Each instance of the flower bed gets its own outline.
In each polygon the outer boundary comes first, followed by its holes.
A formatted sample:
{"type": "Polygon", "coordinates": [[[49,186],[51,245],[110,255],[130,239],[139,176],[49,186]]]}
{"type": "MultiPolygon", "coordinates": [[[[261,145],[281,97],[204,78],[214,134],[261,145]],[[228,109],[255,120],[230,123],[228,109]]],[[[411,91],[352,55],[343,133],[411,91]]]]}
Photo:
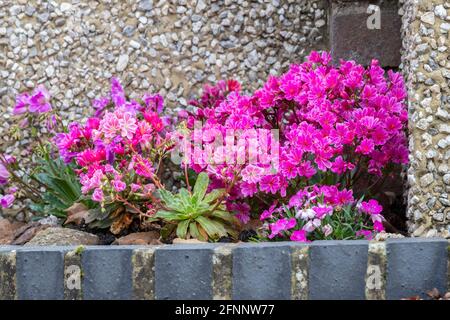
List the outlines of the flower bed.
{"type": "Polygon", "coordinates": [[[351,61],[342,61],[339,67],[332,67],[330,54],[313,52],[304,63],[291,66],[288,72],[278,77],[270,76],[263,88],[249,95],[242,95],[240,83],[232,80],[219,82],[215,87],[206,86],[202,97],[191,102],[192,109],[180,111],[175,117],[164,112],[163,97],[157,94],[146,94],[140,99],[129,99],[117,79],[112,78],[110,95],[93,100],[94,115],[85,122],[66,124],[52,108],[48,91],[40,86],[34,92],[20,94],[13,112],[17,117],[19,125],[12,130],[19,139],[21,130],[28,128],[37,142],[35,148],[24,151],[32,160],[25,168],[15,156],[3,154],[0,158],[0,183],[6,186],[0,202],[5,209],[11,207],[16,197],[24,199],[34,218],[57,217],[60,223],[94,232],[105,229],[116,238],[134,231],[158,231],[163,242],[170,243],[174,238],[193,239],[210,242],[247,240],[260,241],[276,241],[289,240],[301,242],[337,239],[371,239],[388,225],[379,202],[386,179],[393,178],[407,161],[405,126],[407,119],[404,84],[401,75],[390,71],[386,74],[375,60],[367,69],[351,61]],[[177,170],[179,179],[170,185],[165,180],[164,168],[169,168],[169,176],[177,170]],[[179,163],[175,171],[169,160],[179,163]]]}
{"type": "Polygon", "coordinates": [[[443,239],[411,239],[390,239],[385,242],[351,241],[315,241],[311,243],[286,242],[251,244],[218,244],[151,246],[131,246],[44,247],[0,246],[0,299],[224,299],[400,299],[418,295],[424,299],[427,291],[436,288],[441,292],[447,292],[449,242],[443,239]]]}

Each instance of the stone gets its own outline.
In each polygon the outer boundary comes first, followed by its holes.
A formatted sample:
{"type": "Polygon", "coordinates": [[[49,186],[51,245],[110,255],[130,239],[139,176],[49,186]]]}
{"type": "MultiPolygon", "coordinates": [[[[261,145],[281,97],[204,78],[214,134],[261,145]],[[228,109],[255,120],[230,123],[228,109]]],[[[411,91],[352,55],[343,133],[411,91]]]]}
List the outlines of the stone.
{"type": "Polygon", "coordinates": [[[52,77],[54,75],[55,69],[52,65],[49,65],[45,70],[48,77],[52,77]]]}
{"type": "Polygon", "coordinates": [[[150,231],[148,232],[144,232],[132,233],[123,237],[119,238],[112,243],[114,245],[158,245],[162,244],[159,240],[160,236],[159,232],[155,231],[150,231]]]}
{"type": "Polygon", "coordinates": [[[434,9],[434,14],[440,18],[444,20],[447,16],[447,11],[444,7],[443,5],[437,5],[434,9]]]}
{"type": "Polygon", "coordinates": [[[14,234],[14,240],[10,243],[13,245],[23,245],[28,242],[39,232],[49,227],[48,225],[42,225],[38,222],[33,222],[25,225],[17,229],[14,234]]]}
{"type": "Polygon", "coordinates": [[[153,1],[151,0],[140,0],[138,6],[138,10],[146,12],[147,11],[151,11],[153,8],[153,1]]]}
{"type": "Polygon", "coordinates": [[[23,226],[25,224],[22,222],[15,221],[13,222],[8,221],[10,220],[4,219],[0,219],[0,245],[4,245],[9,244],[13,241],[15,231],[23,226]]]}
{"type": "Polygon", "coordinates": [[[420,183],[421,187],[426,187],[430,185],[434,180],[434,178],[432,173],[428,173],[426,174],[420,178],[420,183]]]}
{"type": "Polygon", "coordinates": [[[365,65],[369,65],[372,59],[377,59],[383,67],[397,67],[400,63],[401,35],[400,36],[401,23],[401,19],[397,12],[397,4],[394,2],[383,2],[380,7],[380,29],[369,29],[367,24],[369,16],[367,12],[368,2],[339,2],[331,1],[331,8],[330,32],[331,52],[334,63],[338,63],[340,59],[351,59],[365,65]]]}
{"type": "Polygon", "coordinates": [[[206,242],[201,241],[197,239],[187,239],[175,238],[172,243],[175,244],[205,244],[206,242]]]}
{"type": "Polygon", "coordinates": [[[423,22],[427,24],[434,25],[435,21],[435,16],[433,12],[428,12],[424,14],[423,14],[420,19],[423,22]]]}
{"type": "Polygon", "coordinates": [[[119,56],[118,61],[116,66],[116,70],[119,72],[120,72],[124,71],[128,64],[129,58],[130,57],[126,54],[123,54],[119,56]]]}
{"type": "Polygon", "coordinates": [[[85,232],[67,228],[55,227],[50,227],[46,229],[38,232],[30,241],[25,244],[28,246],[34,246],[38,245],[43,246],[82,245],[95,245],[99,243],[99,238],[95,235],[85,232]]]}
{"type": "Polygon", "coordinates": [[[447,173],[449,174],[445,174],[443,177],[443,180],[446,185],[450,185],[450,173],[447,173]]]}

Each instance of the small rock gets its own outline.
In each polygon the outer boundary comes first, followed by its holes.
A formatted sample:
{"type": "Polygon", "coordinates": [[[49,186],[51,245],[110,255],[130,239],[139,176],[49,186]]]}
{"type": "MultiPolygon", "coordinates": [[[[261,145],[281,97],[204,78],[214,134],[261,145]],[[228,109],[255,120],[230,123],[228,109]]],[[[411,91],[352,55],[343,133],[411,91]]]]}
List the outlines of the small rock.
{"type": "Polygon", "coordinates": [[[120,72],[124,70],[128,64],[129,58],[128,54],[124,54],[120,55],[116,66],[116,70],[119,72],[120,72]]]}
{"type": "Polygon", "coordinates": [[[424,14],[420,18],[422,22],[432,25],[434,25],[435,21],[435,16],[433,12],[428,12],[424,14]]]}
{"type": "Polygon", "coordinates": [[[51,65],[49,65],[45,70],[48,77],[52,77],[54,74],[55,70],[53,66],[51,65]]]}
{"type": "Polygon", "coordinates": [[[435,15],[444,20],[445,20],[446,16],[447,16],[447,12],[443,5],[439,5],[435,7],[434,11],[435,15]]]}
{"type": "Polygon", "coordinates": [[[33,222],[23,226],[15,231],[14,236],[14,240],[10,243],[13,245],[22,245],[28,242],[39,232],[49,227],[48,225],[42,225],[38,222],[33,222]]]}
{"type": "Polygon", "coordinates": [[[430,185],[434,180],[433,174],[431,173],[427,173],[429,174],[426,174],[420,178],[420,184],[422,187],[426,187],[430,185]]]}
{"type": "Polygon", "coordinates": [[[400,234],[393,233],[389,233],[382,231],[384,232],[377,233],[374,238],[375,241],[385,241],[390,238],[404,238],[404,236],[400,234]]]}
{"type": "Polygon", "coordinates": [[[450,173],[447,173],[449,174],[445,174],[443,177],[443,180],[446,185],[450,185],[450,173]]]}
{"type": "Polygon", "coordinates": [[[159,240],[160,236],[159,232],[155,231],[151,231],[147,232],[144,232],[132,233],[126,236],[120,238],[116,240],[111,244],[115,245],[158,245],[162,244],[159,240]]]}
{"type": "Polygon", "coordinates": [[[148,11],[152,10],[153,6],[153,1],[151,0],[143,0],[139,2],[138,6],[138,10],[143,11],[148,11]]]}
{"type": "Polygon", "coordinates": [[[68,11],[72,9],[72,4],[70,3],[64,2],[66,3],[62,3],[60,6],[60,10],[63,12],[64,12],[68,11]]]}
{"type": "Polygon", "coordinates": [[[201,241],[197,239],[186,239],[176,238],[173,240],[173,244],[202,244],[207,243],[202,241],[201,241]]]}
{"type": "Polygon", "coordinates": [[[5,219],[1,219],[0,222],[0,245],[10,244],[13,240],[15,231],[24,226],[24,223],[20,222],[10,222],[9,220],[5,219]]]}
{"type": "Polygon", "coordinates": [[[51,227],[44,230],[38,232],[33,238],[33,239],[26,244],[27,246],[36,245],[46,245],[50,246],[55,245],[96,245],[99,243],[99,239],[96,235],[85,232],[67,228],[51,227]]]}

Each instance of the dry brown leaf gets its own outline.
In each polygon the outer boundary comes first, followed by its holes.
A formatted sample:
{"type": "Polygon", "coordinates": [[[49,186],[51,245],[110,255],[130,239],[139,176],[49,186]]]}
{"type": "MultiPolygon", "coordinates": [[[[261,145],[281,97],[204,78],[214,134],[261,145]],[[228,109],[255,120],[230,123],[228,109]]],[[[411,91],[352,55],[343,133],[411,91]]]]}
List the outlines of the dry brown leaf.
{"type": "Polygon", "coordinates": [[[84,204],[80,203],[74,203],[72,206],[67,209],[66,210],[67,214],[67,218],[65,222],[64,221],[64,225],[71,223],[75,223],[77,225],[81,225],[88,215],[89,211],[87,207],[84,204]]]}
{"type": "Polygon", "coordinates": [[[129,227],[133,220],[133,215],[129,213],[122,214],[119,218],[115,219],[110,228],[110,230],[113,234],[117,235],[118,234],[123,230],[129,227]]]}

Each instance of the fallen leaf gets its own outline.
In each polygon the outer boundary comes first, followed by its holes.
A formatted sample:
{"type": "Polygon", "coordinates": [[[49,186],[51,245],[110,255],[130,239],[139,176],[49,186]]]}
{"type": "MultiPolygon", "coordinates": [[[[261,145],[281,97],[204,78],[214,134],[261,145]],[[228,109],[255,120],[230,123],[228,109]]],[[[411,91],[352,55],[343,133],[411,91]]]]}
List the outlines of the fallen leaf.
{"type": "Polygon", "coordinates": [[[71,223],[75,223],[77,225],[81,225],[86,219],[89,213],[89,210],[84,204],[80,203],[74,203],[72,206],[67,209],[66,210],[67,214],[67,218],[65,222],[64,221],[64,225],[71,223]]]}
{"type": "Polygon", "coordinates": [[[118,234],[123,230],[129,227],[133,220],[133,215],[129,213],[125,213],[115,219],[110,228],[110,230],[113,234],[117,235],[118,234]]]}

